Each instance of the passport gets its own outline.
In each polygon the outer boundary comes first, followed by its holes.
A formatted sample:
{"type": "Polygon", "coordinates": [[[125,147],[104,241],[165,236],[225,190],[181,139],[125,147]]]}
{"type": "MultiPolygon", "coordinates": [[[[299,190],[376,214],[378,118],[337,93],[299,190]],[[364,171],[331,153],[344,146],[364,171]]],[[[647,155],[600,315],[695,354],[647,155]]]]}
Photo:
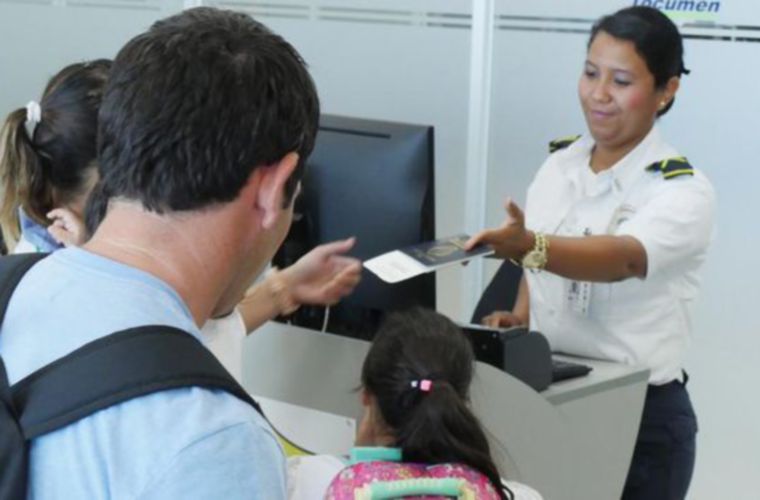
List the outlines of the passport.
{"type": "Polygon", "coordinates": [[[373,258],[364,262],[364,266],[384,281],[392,284],[446,267],[471,260],[475,258],[487,256],[494,253],[493,249],[487,246],[479,246],[469,251],[464,251],[464,244],[470,238],[465,233],[417,244],[389,252],[373,258]]]}

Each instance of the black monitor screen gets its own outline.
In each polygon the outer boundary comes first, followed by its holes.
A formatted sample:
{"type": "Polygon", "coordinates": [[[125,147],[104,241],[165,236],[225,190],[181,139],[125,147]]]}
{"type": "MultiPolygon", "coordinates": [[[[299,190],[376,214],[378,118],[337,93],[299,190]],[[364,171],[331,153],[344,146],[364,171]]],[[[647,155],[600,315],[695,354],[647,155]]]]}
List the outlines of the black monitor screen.
{"type": "MultiPolygon", "coordinates": [[[[315,148],[307,163],[302,192],[296,204],[296,218],[283,246],[274,259],[276,266],[287,266],[316,245],[356,235],[357,241],[351,254],[363,261],[398,248],[434,239],[434,196],[433,127],[322,115],[315,148]]],[[[435,307],[435,278],[433,274],[425,275],[397,284],[386,284],[364,269],[361,282],[353,294],[331,309],[326,331],[364,338],[370,337],[384,313],[416,306],[435,307]]],[[[324,308],[303,308],[290,319],[294,324],[321,329],[324,319],[324,308]]]]}

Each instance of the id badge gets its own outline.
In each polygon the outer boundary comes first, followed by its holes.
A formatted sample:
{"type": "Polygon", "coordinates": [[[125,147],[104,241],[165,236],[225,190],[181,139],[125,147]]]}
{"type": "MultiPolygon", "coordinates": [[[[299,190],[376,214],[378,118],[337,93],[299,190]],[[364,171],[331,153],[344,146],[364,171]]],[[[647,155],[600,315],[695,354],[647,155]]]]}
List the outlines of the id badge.
{"type": "Polygon", "coordinates": [[[579,281],[568,281],[566,285],[566,307],[568,311],[580,316],[588,316],[590,306],[592,289],[592,283],[579,281]]]}
{"type": "MultiPolygon", "coordinates": [[[[590,306],[592,289],[592,283],[583,281],[567,281],[566,286],[565,295],[566,309],[575,314],[581,316],[588,316],[590,306]]],[[[592,235],[590,227],[586,227],[583,231],[583,236],[588,236],[592,235]]]]}

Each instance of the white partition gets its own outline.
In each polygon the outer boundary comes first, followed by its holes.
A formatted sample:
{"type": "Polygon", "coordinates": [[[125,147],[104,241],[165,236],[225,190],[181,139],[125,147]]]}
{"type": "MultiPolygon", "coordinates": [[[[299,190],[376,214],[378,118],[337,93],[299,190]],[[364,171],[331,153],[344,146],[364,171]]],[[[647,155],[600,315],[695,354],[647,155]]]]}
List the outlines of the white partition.
{"type": "Polygon", "coordinates": [[[12,110],[26,105],[29,100],[39,100],[45,85],[50,77],[67,64],[95,58],[113,58],[121,46],[132,37],[148,28],[155,20],[180,11],[185,4],[180,0],[0,0],[0,99],[0,115],[3,119],[12,110]]]}

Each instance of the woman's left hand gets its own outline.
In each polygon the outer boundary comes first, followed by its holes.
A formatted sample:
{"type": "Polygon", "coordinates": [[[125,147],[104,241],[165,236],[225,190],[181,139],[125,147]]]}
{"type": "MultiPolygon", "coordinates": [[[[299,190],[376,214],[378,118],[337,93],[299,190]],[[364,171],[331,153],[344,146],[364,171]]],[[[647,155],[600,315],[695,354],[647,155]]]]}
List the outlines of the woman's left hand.
{"type": "Polygon", "coordinates": [[[66,208],[58,208],[49,212],[46,217],[53,222],[47,229],[49,233],[57,242],[66,246],[79,246],[86,242],[86,230],[84,222],[73,212],[66,208]]]}
{"type": "Polygon", "coordinates": [[[331,305],[336,303],[342,298],[352,292],[360,280],[362,265],[358,259],[343,255],[352,248],[355,242],[354,237],[318,246],[302,257],[297,262],[281,271],[281,275],[287,285],[292,298],[297,304],[322,305],[331,305]]]}

